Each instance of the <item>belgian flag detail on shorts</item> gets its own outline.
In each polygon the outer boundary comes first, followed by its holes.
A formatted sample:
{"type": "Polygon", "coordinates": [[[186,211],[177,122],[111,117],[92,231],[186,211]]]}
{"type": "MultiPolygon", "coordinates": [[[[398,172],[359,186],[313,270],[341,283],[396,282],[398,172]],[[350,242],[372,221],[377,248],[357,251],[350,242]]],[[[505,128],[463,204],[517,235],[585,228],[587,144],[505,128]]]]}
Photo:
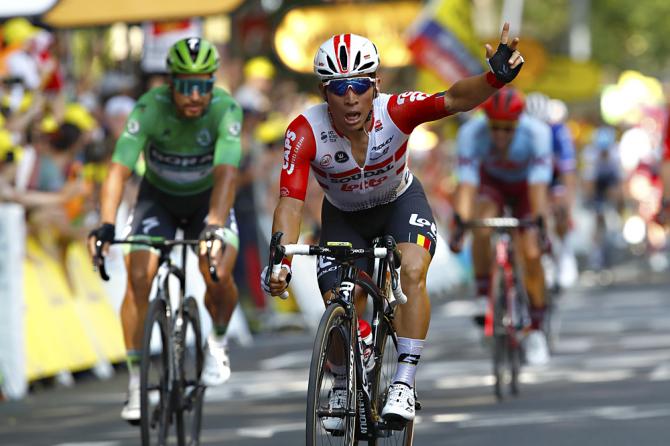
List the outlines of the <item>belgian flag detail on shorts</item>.
{"type": "Polygon", "coordinates": [[[416,244],[420,245],[421,246],[427,250],[430,251],[431,245],[431,240],[427,238],[421,234],[418,234],[417,237],[416,244]]]}

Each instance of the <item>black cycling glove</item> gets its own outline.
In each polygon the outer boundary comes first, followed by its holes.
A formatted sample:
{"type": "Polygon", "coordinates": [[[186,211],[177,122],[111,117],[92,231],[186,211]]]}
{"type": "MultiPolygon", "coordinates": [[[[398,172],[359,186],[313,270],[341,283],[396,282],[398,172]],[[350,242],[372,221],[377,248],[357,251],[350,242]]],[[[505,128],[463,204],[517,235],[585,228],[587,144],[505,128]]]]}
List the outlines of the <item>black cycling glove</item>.
{"type": "Polygon", "coordinates": [[[89,233],[89,237],[95,237],[96,241],[100,241],[104,243],[110,243],[114,240],[115,234],[115,225],[108,223],[104,223],[99,227],[93,230],[89,233]]]}
{"type": "Polygon", "coordinates": [[[508,62],[514,51],[506,44],[500,43],[496,51],[492,57],[487,60],[491,69],[497,80],[504,83],[509,83],[517,76],[524,62],[521,62],[516,68],[512,68],[508,62]]]}

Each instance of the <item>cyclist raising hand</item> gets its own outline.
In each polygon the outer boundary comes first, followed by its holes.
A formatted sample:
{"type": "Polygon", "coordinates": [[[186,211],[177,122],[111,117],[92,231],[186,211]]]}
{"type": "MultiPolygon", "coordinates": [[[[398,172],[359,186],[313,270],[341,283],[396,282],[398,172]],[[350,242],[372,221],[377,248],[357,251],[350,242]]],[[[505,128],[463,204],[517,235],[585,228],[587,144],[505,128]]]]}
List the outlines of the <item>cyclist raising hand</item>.
{"type": "MultiPolygon", "coordinates": [[[[322,209],[321,245],[328,241],[348,241],[356,248],[368,247],[376,236],[390,235],[395,238],[402,253],[401,285],[409,299],[396,315],[398,338],[398,365],[382,415],[386,418],[414,419],[414,386],[416,367],[419,361],[430,319],[430,304],[426,288],[426,275],[436,244],[436,225],[421,184],[408,167],[407,141],[413,129],[421,123],[437,120],[458,112],[472,109],[516,76],[524,60],[517,50],[518,38],[509,41],[509,25],[505,24],[497,52],[487,45],[486,54],[492,71],[458,81],[449,90],[430,95],[419,92],[410,92],[394,95],[380,93],[377,73],[380,61],[376,46],[367,38],[352,34],[335,35],[322,44],[315,55],[314,70],[320,81],[320,92],[324,102],[306,110],[289,125],[285,135],[285,148],[280,184],[280,201],[275,211],[272,232],[284,232],[283,244],[295,243],[298,238],[310,168],[325,194],[322,209]]],[[[327,258],[319,258],[317,272],[319,284],[324,300],[328,300],[337,278],[336,266],[327,258]]],[[[290,259],[286,259],[280,276],[271,278],[267,292],[277,296],[287,288],[290,271],[290,259]]],[[[334,391],[330,399],[330,408],[341,408],[342,398],[334,391]]],[[[332,418],[331,430],[340,430],[341,418],[332,418]]],[[[337,377],[345,368],[331,363],[331,370],[337,377]]],[[[365,301],[359,297],[360,315],[365,301]]],[[[366,270],[367,264],[363,260],[359,267],[366,270]]]]}
{"type": "MultiPolygon", "coordinates": [[[[169,85],[154,88],[140,98],[127,121],[125,130],[117,142],[108,176],[103,185],[101,196],[101,226],[89,235],[89,251],[94,255],[96,241],[109,242],[114,238],[116,214],[121,200],[124,186],[142,152],[148,168],[141,184],[136,205],[129,219],[125,233],[129,239],[160,237],[173,239],[177,228],[183,228],[185,238],[212,241],[212,253],[208,254],[202,242],[200,253],[200,268],[207,286],[205,304],[213,320],[213,331],[208,340],[202,380],[205,385],[217,385],[226,381],[231,373],[223,336],[238,299],[237,289],[231,275],[238,248],[237,226],[232,208],[235,192],[235,180],[241,153],[240,138],[242,110],[227,92],[214,86],[214,74],[220,64],[216,48],[205,39],[187,38],[177,42],[169,50],[167,63],[171,76],[169,85]],[[219,278],[215,283],[209,275],[207,255],[211,256],[219,278]]],[[[121,309],[121,315],[130,376],[128,400],[122,411],[122,418],[132,422],[140,419],[139,386],[139,365],[143,322],[147,311],[149,294],[158,265],[159,254],[141,245],[134,245],[126,259],[128,283],[121,309]]]]}

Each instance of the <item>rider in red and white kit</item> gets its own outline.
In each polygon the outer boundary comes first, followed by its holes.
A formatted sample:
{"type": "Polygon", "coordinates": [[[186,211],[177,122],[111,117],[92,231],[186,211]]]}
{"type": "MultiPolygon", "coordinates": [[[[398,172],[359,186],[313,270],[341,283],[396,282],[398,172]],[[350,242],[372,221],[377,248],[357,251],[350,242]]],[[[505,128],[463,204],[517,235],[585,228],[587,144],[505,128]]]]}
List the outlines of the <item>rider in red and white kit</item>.
{"type": "MultiPolygon", "coordinates": [[[[497,52],[487,45],[486,54],[492,71],[458,81],[449,90],[431,95],[413,91],[392,95],[380,93],[378,76],[379,56],[373,43],[364,37],[352,34],[336,35],[322,44],[314,58],[314,71],[321,81],[320,90],[324,103],[309,108],[292,122],[286,131],[279,203],[274,213],[273,232],[282,231],[284,244],[295,243],[298,237],[310,168],[326,194],[322,207],[321,243],[328,241],[349,241],[355,247],[369,247],[376,236],[393,235],[402,253],[401,285],[409,300],[400,308],[395,319],[398,335],[398,365],[382,416],[388,419],[412,420],[414,416],[414,385],[416,369],[428,329],[430,317],[430,303],[426,289],[426,275],[436,244],[436,225],[421,184],[408,167],[407,141],[414,128],[420,124],[474,108],[517,75],[524,60],[517,50],[518,38],[508,43],[509,26],[505,24],[497,52]]],[[[320,258],[317,270],[319,285],[326,302],[337,279],[337,267],[327,258],[320,258]]],[[[266,291],[277,297],[287,288],[291,261],[286,259],[280,276],[272,278],[266,291]]],[[[340,408],[345,402],[347,392],[337,390],[338,365],[330,365],[336,378],[329,404],[331,408],[340,408]]],[[[326,429],[333,431],[342,430],[342,418],[326,418],[322,420],[326,429]]],[[[365,300],[357,298],[357,309],[362,310],[365,300]]],[[[360,268],[367,269],[367,261],[361,261],[360,268]]]]}

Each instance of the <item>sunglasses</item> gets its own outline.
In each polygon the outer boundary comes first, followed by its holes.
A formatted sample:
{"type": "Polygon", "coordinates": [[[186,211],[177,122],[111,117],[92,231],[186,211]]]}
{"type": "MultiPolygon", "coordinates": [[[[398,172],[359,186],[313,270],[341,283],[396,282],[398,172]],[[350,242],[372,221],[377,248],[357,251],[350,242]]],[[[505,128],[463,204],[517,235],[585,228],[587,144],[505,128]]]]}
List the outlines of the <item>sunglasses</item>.
{"type": "Polygon", "coordinates": [[[333,79],[322,83],[327,89],[327,90],[338,96],[344,96],[349,88],[351,88],[355,94],[360,95],[369,90],[375,83],[375,79],[370,77],[357,77],[355,78],[333,79]]]}
{"type": "Polygon", "coordinates": [[[173,78],[173,83],[175,90],[182,95],[191,96],[196,90],[200,96],[201,95],[209,94],[213,90],[214,84],[214,79],[189,79],[173,78]]]}
{"type": "Polygon", "coordinates": [[[517,121],[499,120],[489,120],[489,127],[491,131],[501,131],[512,132],[516,130],[517,126],[517,121]]]}

